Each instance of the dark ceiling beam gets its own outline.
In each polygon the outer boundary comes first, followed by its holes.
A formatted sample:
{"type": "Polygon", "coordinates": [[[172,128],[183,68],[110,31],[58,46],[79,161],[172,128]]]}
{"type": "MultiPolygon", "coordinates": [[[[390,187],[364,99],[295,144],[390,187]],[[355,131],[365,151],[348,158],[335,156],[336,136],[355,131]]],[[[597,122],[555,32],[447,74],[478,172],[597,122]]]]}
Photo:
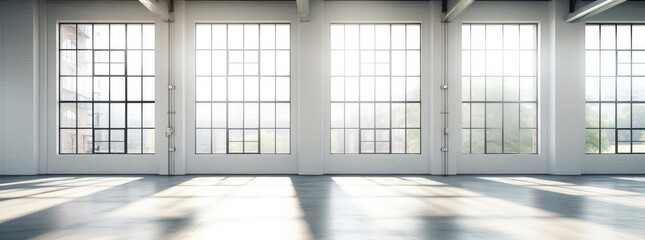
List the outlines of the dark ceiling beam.
{"type": "Polygon", "coordinates": [[[445,4],[445,10],[443,11],[442,18],[442,22],[450,22],[453,20],[460,14],[469,6],[475,1],[473,0],[443,0],[442,3],[442,8],[443,10],[445,4]]]}
{"type": "MultiPolygon", "coordinates": [[[[568,14],[565,19],[566,23],[576,22],[595,15],[600,13],[617,5],[626,1],[627,0],[596,0],[586,5],[576,9],[568,14]]],[[[575,2],[574,7],[575,9],[575,2]]]]}
{"type": "Polygon", "coordinates": [[[172,0],[139,0],[144,6],[156,16],[164,22],[173,22],[174,20],[172,13],[172,11],[173,5],[172,0]]]}

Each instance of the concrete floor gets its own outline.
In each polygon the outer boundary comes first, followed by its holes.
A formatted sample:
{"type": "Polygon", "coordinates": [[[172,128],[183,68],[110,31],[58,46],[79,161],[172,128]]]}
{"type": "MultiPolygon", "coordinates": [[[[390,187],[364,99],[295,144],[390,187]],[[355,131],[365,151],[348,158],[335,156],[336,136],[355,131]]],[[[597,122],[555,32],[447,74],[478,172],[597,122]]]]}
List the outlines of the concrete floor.
{"type": "Polygon", "coordinates": [[[279,176],[75,176],[0,177],[0,239],[263,239],[561,239],[645,239],[645,176],[449,176],[279,176]]]}

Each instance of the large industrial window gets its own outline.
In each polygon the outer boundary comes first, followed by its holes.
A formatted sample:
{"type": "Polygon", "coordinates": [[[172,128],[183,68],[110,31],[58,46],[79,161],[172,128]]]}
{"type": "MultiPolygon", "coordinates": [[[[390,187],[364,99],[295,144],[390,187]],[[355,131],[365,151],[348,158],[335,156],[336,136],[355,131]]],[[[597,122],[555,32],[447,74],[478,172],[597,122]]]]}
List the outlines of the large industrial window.
{"type": "Polygon", "coordinates": [[[290,24],[196,24],[196,76],[195,101],[196,153],[237,153],[290,154],[290,24]]]}
{"type": "Polygon", "coordinates": [[[331,103],[331,153],[420,153],[421,117],[420,48],[421,50],[420,24],[331,24],[331,88],[330,95],[331,103]]]}
{"type": "Polygon", "coordinates": [[[463,24],[462,30],[462,153],[516,153],[537,153],[537,24],[463,24]]]}
{"type": "Polygon", "coordinates": [[[585,86],[586,108],[586,153],[645,153],[645,25],[615,24],[586,24],[586,64],[585,68],[586,82],[585,86]]]}
{"type": "Polygon", "coordinates": [[[91,24],[61,23],[59,27],[59,82],[58,86],[59,120],[59,150],[60,154],[91,153],[154,153],[155,141],[155,37],[155,24],[91,24]]]}

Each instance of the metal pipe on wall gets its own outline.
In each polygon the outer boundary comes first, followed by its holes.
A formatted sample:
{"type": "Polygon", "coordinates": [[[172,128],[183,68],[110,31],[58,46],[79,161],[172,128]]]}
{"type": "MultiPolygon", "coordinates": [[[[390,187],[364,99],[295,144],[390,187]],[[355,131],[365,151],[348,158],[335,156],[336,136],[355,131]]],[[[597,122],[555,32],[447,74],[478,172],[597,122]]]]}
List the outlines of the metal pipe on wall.
{"type": "Polygon", "coordinates": [[[449,155],[449,150],[448,146],[449,142],[449,124],[448,87],[448,55],[447,51],[448,47],[448,22],[442,22],[442,34],[443,38],[442,47],[442,59],[443,63],[442,78],[442,82],[440,87],[442,91],[442,107],[441,111],[442,119],[442,132],[443,130],[441,151],[442,155],[442,175],[449,175],[449,163],[448,159],[449,155]]]}

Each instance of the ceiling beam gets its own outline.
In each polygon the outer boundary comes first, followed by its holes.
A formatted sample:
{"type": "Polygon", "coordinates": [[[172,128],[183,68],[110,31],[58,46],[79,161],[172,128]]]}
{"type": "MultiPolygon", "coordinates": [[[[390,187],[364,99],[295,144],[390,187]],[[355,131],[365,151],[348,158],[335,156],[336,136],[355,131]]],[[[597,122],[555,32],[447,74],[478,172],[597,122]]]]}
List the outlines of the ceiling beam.
{"type": "Polygon", "coordinates": [[[446,11],[443,12],[442,18],[442,22],[450,22],[453,20],[460,14],[469,6],[475,1],[473,0],[443,0],[446,1],[445,7],[446,5],[446,11]]]}
{"type": "Polygon", "coordinates": [[[171,11],[172,5],[171,0],[139,0],[142,4],[156,16],[164,22],[172,22],[174,21],[173,16],[171,11]]]}
{"type": "Polygon", "coordinates": [[[300,21],[303,22],[308,22],[309,20],[309,0],[296,0],[297,7],[300,21]]]}
{"type": "Polygon", "coordinates": [[[576,22],[581,20],[595,15],[626,1],[627,0],[596,0],[584,6],[579,8],[572,12],[567,15],[564,21],[568,23],[576,22]]]}

